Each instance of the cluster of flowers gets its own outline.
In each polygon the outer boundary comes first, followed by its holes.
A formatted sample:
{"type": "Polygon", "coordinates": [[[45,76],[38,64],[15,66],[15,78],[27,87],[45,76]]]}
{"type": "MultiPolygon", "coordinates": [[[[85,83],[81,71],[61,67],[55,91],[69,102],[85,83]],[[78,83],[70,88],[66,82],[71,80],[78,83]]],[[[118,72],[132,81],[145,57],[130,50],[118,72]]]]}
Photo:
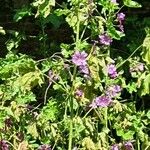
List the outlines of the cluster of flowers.
{"type": "MultiPolygon", "coordinates": [[[[131,142],[132,141],[127,141],[129,142],[125,142],[123,145],[124,150],[134,150],[134,148],[131,142]]],[[[111,146],[111,150],[120,150],[120,146],[117,144],[113,144],[115,145],[111,146]]]]}
{"type": "MultiPolygon", "coordinates": [[[[108,34],[105,33],[99,36],[99,42],[104,45],[108,46],[112,43],[112,39],[111,38],[108,34]]],[[[125,14],[123,13],[118,13],[117,15],[117,19],[119,23],[119,25],[118,26],[122,33],[123,32],[124,32],[123,22],[125,19],[125,14]]]]}
{"type": "MultiPolygon", "coordinates": [[[[112,102],[112,98],[115,98],[121,91],[121,87],[118,85],[112,85],[108,87],[107,86],[105,93],[105,95],[97,97],[96,97],[90,105],[90,107],[94,108],[101,107],[105,107],[109,106],[112,102]]],[[[118,76],[117,70],[115,65],[113,64],[111,64],[107,66],[107,70],[109,77],[114,79],[115,78],[118,76]]]]}
{"type": "MultiPolygon", "coordinates": [[[[121,87],[118,85],[115,85],[111,86],[107,88],[104,96],[100,96],[95,99],[94,100],[90,106],[90,107],[95,108],[100,107],[104,107],[108,106],[112,102],[112,98],[114,98],[120,91],[121,93],[121,87]]],[[[72,61],[75,65],[79,66],[80,72],[84,73],[85,74],[89,74],[89,70],[87,66],[87,60],[86,62],[87,54],[87,53],[83,52],[85,51],[81,52],[78,51],[74,53],[72,57],[72,61]]],[[[115,78],[118,76],[117,70],[115,65],[114,64],[110,64],[109,66],[108,64],[107,71],[109,76],[114,79],[115,78]]],[[[83,93],[83,91],[78,89],[77,89],[75,93],[76,96],[81,97],[82,97],[83,93]]]]}
{"type": "MultiPolygon", "coordinates": [[[[90,107],[94,108],[101,107],[105,107],[111,104],[112,100],[117,94],[121,92],[121,87],[118,85],[114,85],[109,87],[106,89],[105,95],[97,97],[96,97],[90,105],[90,107]]],[[[87,59],[87,53],[85,51],[81,52],[77,51],[73,54],[72,59],[72,61],[75,65],[79,67],[81,73],[83,73],[87,75],[89,74],[89,70],[87,64],[86,57],[87,59]]],[[[110,64],[107,66],[107,70],[109,77],[113,79],[117,77],[118,75],[116,66],[114,64],[110,64]]],[[[112,42],[112,40],[110,36],[106,33],[105,33],[99,36],[99,42],[104,45],[109,46],[112,42]]],[[[117,19],[119,23],[119,27],[122,32],[123,32],[123,22],[125,18],[125,14],[123,13],[118,13],[117,15],[117,19]]],[[[76,96],[81,97],[82,97],[84,91],[77,89],[75,93],[76,96]]],[[[116,0],[112,0],[111,2],[117,4],[116,0]]]]}
{"type": "MultiPolygon", "coordinates": [[[[117,19],[119,23],[119,25],[118,26],[121,31],[124,32],[123,22],[125,19],[125,14],[123,13],[118,13],[117,15],[117,19]]],[[[116,0],[112,0],[110,1],[114,4],[118,4],[116,0]]]]}
{"type": "Polygon", "coordinates": [[[109,106],[112,102],[112,98],[116,97],[118,93],[122,92],[121,91],[121,87],[118,85],[113,85],[109,87],[106,89],[105,95],[99,96],[95,98],[89,106],[93,108],[101,107],[105,107],[109,106]]]}
{"type": "MultiPolygon", "coordinates": [[[[104,45],[108,46],[112,43],[112,39],[111,38],[108,34],[104,33],[105,34],[99,35],[99,42],[104,45]]],[[[124,33],[124,28],[123,23],[125,19],[125,14],[121,12],[122,13],[118,13],[117,16],[117,20],[119,23],[119,25],[118,26],[122,33],[123,31],[124,33]]],[[[114,4],[119,4],[115,1],[117,0],[112,0],[110,1],[114,4]]]]}

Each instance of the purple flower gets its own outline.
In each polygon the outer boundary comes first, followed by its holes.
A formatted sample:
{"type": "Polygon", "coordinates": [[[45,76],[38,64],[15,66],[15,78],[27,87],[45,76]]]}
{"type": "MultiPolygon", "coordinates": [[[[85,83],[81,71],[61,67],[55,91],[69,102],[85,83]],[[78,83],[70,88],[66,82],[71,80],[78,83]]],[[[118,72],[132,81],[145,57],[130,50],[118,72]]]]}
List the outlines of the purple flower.
{"type": "Polygon", "coordinates": [[[112,85],[114,86],[109,86],[106,91],[106,95],[111,98],[115,97],[115,95],[116,97],[118,93],[121,92],[121,87],[118,85],[112,85]]]}
{"type": "Polygon", "coordinates": [[[120,91],[122,90],[121,87],[118,85],[114,85],[114,89],[116,93],[122,92],[120,91]]]}
{"type": "Polygon", "coordinates": [[[75,92],[75,95],[79,97],[82,97],[83,93],[83,91],[79,89],[78,88],[75,92]]]}
{"type": "Polygon", "coordinates": [[[107,71],[108,69],[108,74],[114,74],[112,73],[116,72],[116,66],[114,64],[110,64],[109,66],[108,64],[107,71]]]}
{"type": "Polygon", "coordinates": [[[99,35],[99,40],[101,44],[109,46],[112,42],[111,36],[110,38],[107,34],[101,34],[103,35],[99,35]]]}
{"type": "Polygon", "coordinates": [[[109,104],[113,101],[107,96],[100,96],[96,98],[95,101],[96,105],[99,107],[107,107],[109,105],[111,105],[109,104]]]}
{"type": "Polygon", "coordinates": [[[80,72],[88,75],[89,74],[89,70],[87,65],[81,65],[80,67],[79,65],[80,72]]]}
{"type": "Polygon", "coordinates": [[[40,150],[51,150],[50,146],[45,144],[43,145],[42,145],[37,149],[40,150]]]}
{"type": "Polygon", "coordinates": [[[124,26],[121,24],[118,25],[118,26],[122,33],[123,31],[124,33],[124,26]]]}
{"type": "Polygon", "coordinates": [[[134,150],[134,148],[131,142],[129,141],[125,143],[124,146],[125,150],[134,150]]]}
{"type": "Polygon", "coordinates": [[[119,150],[119,146],[116,144],[115,144],[111,146],[111,150],[119,150]]]}
{"type": "Polygon", "coordinates": [[[87,64],[86,59],[86,58],[88,54],[84,51],[81,52],[77,51],[73,54],[72,59],[72,61],[75,65],[80,66],[85,66],[87,64]]]}
{"type": "Polygon", "coordinates": [[[93,108],[93,109],[99,107],[105,107],[109,106],[112,101],[110,98],[111,97],[105,96],[98,96],[100,97],[96,97],[89,106],[93,108]]]}
{"type": "Polygon", "coordinates": [[[101,107],[105,107],[109,106],[112,101],[110,98],[111,97],[105,96],[99,96],[98,98],[97,96],[89,106],[93,108],[101,107]]]}
{"type": "Polygon", "coordinates": [[[107,67],[107,71],[110,77],[113,78],[117,77],[118,76],[116,66],[113,64],[109,64],[107,67]]]}
{"type": "Polygon", "coordinates": [[[9,146],[5,140],[0,140],[0,150],[9,150],[9,146]]]}
{"type": "Polygon", "coordinates": [[[120,22],[124,21],[125,17],[125,14],[123,13],[118,13],[117,16],[117,20],[120,22]]]}

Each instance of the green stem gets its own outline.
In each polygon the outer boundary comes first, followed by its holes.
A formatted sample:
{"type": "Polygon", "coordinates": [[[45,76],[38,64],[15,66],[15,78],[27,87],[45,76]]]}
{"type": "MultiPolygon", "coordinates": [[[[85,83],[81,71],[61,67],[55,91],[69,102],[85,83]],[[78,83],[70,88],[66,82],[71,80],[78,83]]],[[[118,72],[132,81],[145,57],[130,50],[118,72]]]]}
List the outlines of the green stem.
{"type": "Polygon", "coordinates": [[[15,148],[15,146],[11,143],[8,141],[6,142],[12,146],[14,150],[17,150],[17,148],[15,148]]]}
{"type": "Polygon", "coordinates": [[[47,94],[49,89],[51,85],[51,83],[49,83],[48,87],[46,89],[44,96],[44,106],[46,104],[47,98],[47,94]]]}
{"type": "Polygon", "coordinates": [[[137,140],[137,150],[140,150],[140,142],[138,136],[136,142],[137,140]]]}
{"type": "Polygon", "coordinates": [[[90,108],[88,112],[86,113],[82,119],[84,119],[93,109],[94,108],[90,108]]]}
{"type": "Polygon", "coordinates": [[[70,104],[71,114],[70,126],[69,135],[69,143],[68,150],[72,150],[72,146],[73,132],[73,99],[71,96],[70,100],[70,104]]]}
{"type": "MultiPolygon", "coordinates": [[[[77,67],[78,66],[74,66],[74,68],[72,80],[72,86],[71,91],[70,95],[71,93],[70,100],[70,105],[71,117],[70,124],[69,139],[69,143],[68,150],[72,150],[72,146],[73,132],[73,114],[74,116],[73,107],[73,97],[74,83],[76,75],[77,67]]],[[[78,20],[77,25],[76,40],[76,48],[78,48],[79,35],[80,29],[80,21],[77,13],[78,20]]]]}
{"type": "Polygon", "coordinates": [[[106,106],[105,111],[105,127],[108,128],[108,115],[107,117],[108,108],[106,106]]]}
{"type": "Polygon", "coordinates": [[[72,146],[73,132],[73,114],[74,116],[73,107],[73,97],[74,83],[74,79],[75,81],[77,67],[75,65],[74,68],[72,82],[72,86],[70,94],[70,109],[71,115],[70,113],[71,117],[70,123],[69,134],[69,141],[68,150],[72,150],[72,146]]]}
{"type": "MultiPolygon", "coordinates": [[[[108,128],[108,108],[106,106],[105,111],[105,127],[107,131],[108,128]]],[[[108,135],[106,134],[107,147],[108,149],[108,135]]]]}
{"type": "MultiPolygon", "coordinates": [[[[72,85],[70,93],[70,109],[71,113],[70,116],[71,114],[70,126],[69,135],[69,139],[68,150],[72,150],[72,146],[73,134],[73,118],[74,114],[73,109],[73,95],[74,87],[74,83],[76,76],[77,66],[74,66],[74,68],[73,75],[71,81],[72,79],[72,85]]],[[[78,18],[77,22],[76,35],[76,48],[78,49],[79,36],[80,28],[80,22],[78,14],[79,15],[77,12],[77,20],[78,18]]]]}
{"type": "MultiPolygon", "coordinates": [[[[76,47],[78,48],[79,37],[80,27],[80,20],[78,19],[77,25],[76,38],[76,47]]],[[[79,18],[79,17],[78,16],[78,18],[79,18]]]]}
{"type": "Polygon", "coordinates": [[[149,150],[147,149],[150,148],[150,145],[148,145],[145,149],[145,150],[149,150]]]}
{"type": "Polygon", "coordinates": [[[137,49],[135,49],[133,53],[125,60],[116,67],[118,68],[120,67],[131,58],[142,46],[141,44],[137,49]]]}
{"type": "MultiPolygon", "coordinates": [[[[74,114],[73,109],[73,95],[74,87],[74,83],[76,76],[77,66],[74,66],[74,68],[73,75],[71,81],[72,79],[72,87],[70,93],[71,97],[70,95],[70,109],[71,113],[70,116],[71,114],[70,126],[69,135],[69,139],[68,150],[72,150],[72,146],[73,134],[73,118],[74,114]]],[[[78,49],[79,34],[80,30],[80,21],[77,13],[78,20],[77,24],[76,39],[76,48],[78,49]]]]}

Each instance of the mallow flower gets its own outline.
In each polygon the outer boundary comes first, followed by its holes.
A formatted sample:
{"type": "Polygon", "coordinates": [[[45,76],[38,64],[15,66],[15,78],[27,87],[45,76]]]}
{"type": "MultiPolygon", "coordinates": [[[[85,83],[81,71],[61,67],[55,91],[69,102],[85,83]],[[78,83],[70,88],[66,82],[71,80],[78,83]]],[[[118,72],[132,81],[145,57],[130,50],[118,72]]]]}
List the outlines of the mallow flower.
{"type": "Polygon", "coordinates": [[[81,65],[80,67],[79,65],[79,70],[80,72],[88,75],[89,73],[89,69],[87,65],[81,65]]]}
{"type": "Polygon", "coordinates": [[[72,61],[75,65],[80,66],[85,66],[87,64],[86,59],[86,58],[88,54],[84,51],[81,52],[77,51],[73,54],[72,59],[72,61]]]}
{"type": "Polygon", "coordinates": [[[107,71],[109,76],[112,78],[116,78],[118,75],[116,66],[113,64],[109,64],[107,67],[107,71]]]}
{"type": "Polygon", "coordinates": [[[111,85],[113,86],[109,86],[106,90],[106,95],[111,98],[115,98],[113,97],[117,96],[117,94],[121,92],[122,89],[121,88],[119,85],[111,85]]]}
{"type": "Polygon", "coordinates": [[[123,13],[118,13],[117,15],[117,19],[120,23],[121,22],[125,20],[125,14],[123,13]]]}
{"type": "Polygon", "coordinates": [[[91,104],[89,106],[93,108],[101,107],[105,107],[109,106],[112,101],[110,98],[110,97],[103,95],[105,96],[100,96],[95,98],[91,104]]]}
{"type": "Polygon", "coordinates": [[[106,34],[99,35],[99,40],[101,44],[108,46],[112,43],[112,40],[110,36],[109,36],[105,33],[106,34]]]}

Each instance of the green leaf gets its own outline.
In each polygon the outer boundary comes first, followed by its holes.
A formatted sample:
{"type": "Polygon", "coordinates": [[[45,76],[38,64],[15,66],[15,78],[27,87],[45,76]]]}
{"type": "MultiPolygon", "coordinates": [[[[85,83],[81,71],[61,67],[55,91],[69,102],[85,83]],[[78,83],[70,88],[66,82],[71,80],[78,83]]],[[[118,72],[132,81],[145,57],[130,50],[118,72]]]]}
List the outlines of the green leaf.
{"type": "Polygon", "coordinates": [[[6,43],[6,46],[9,52],[10,51],[12,50],[13,47],[14,49],[15,43],[13,39],[10,39],[12,40],[8,40],[6,43]]]}
{"type": "Polygon", "coordinates": [[[96,148],[94,143],[90,137],[86,137],[82,140],[82,144],[85,149],[90,150],[95,150],[96,148]]]}
{"type": "Polygon", "coordinates": [[[57,16],[66,15],[71,11],[68,9],[56,9],[54,12],[57,16]]]}
{"type": "Polygon", "coordinates": [[[4,28],[0,26],[0,34],[5,35],[6,33],[4,29],[2,29],[4,28]]]}
{"type": "Polygon", "coordinates": [[[23,7],[22,9],[18,10],[14,16],[14,18],[13,19],[17,22],[23,18],[23,17],[27,16],[31,16],[32,14],[31,9],[30,9],[27,7],[23,7]]]}
{"type": "Polygon", "coordinates": [[[118,40],[122,39],[120,38],[126,35],[122,32],[115,29],[112,25],[108,25],[108,31],[107,29],[108,35],[109,35],[113,38],[117,40],[118,40]]]}
{"type": "Polygon", "coordinates": [[[48,22],[52,23],[55,29],[59,28],[63,21],[63,17],[62,16],[58,16],[54,14],[50,14],[45,20],[45,23],[48,22]]]}
{"type": "Polygon", "coordinates": [[[4,126],[4,121],[6,117],[7,114],[3,107],[0,107],[0,128],[2,129],[4,126]]]}
{"type": "Polygon", "coordinates": [[[54,6],[55,6],[55,0],[38,0],[34,2],[31,4],[35,7],[37,7],[37,12],[35,16],[36,17],[41,16],[45,18],[49,15],[51,11],[51,7],[54,6]]]}
{"type": "Polygon", "coordinates": [[[125,0],[123,1],[125,6],[136,8],[138,8],[142,7],[138,2],[130,0],[125,0]]]}
{"type": "Polygon", "coordinates": [[[66,58],[70,57],[73,52],[73,51],[70,50],[70,45],[62,43],[60,46],[61,47],[61,51],[62,55],[66,58]]]}
{"type": "Polygon", "coordinates": [[[147,115],[148,119],[150,119],[150,110],[149,110],[146,115],[147,115]]]}
{"type": "Polygon", "coordinates": [[[35,138],[39,137],[38,136],[38,132],[36,127],[36,123],[34,123],[30,125],[27,127],[27,133],[30,134],[35,138]]]}
{"type": "Polygon", "coordinates": [[[55,121],[57,119],[59,112],[57,103],[53,100],[49,100],[48,104],[45,106],[44,106],[40,115],[40,117],[44,122],[51,121],[55,121]]]}
{"type": "Polygon", "coordinates": [[[127,85],[127,89],[129,93],[137,92],[137,84],[135,82],[131,82],[127,85]]]}
{"type": "Polygon", "coordinates": [[[34,94],[30,91],[29,91],[25,93],[21,92],[17,93],[17,95],[15,95],[15,99],[14,99],[17,103],[18,104],[25,104],[31,102],[36,101],[36,97],[35,94],[34,94]]]}
{"type": "Polygon", "coordinates": [[[150,94],[150,74],[148,74],[143,81],[142,85],[140,89],[141,89],[141,96],[143,96],[147,94],[150,94]]]}
{"type": "Polygon", "coordinates": [[[150,64],[150,35],[148,34],[144,40],[143,45],[143,50],[141,54],[144,61],[148,64],[150,64]]]}
{"type": "Polygon", "coordinates": [[[133,134],[134,136],[135,132],[131,130],[126,130],[121,128],[117,130],[117,135],[120,136],[125,140],[133,139],[133,134]]]}
{"type": "Polygon", "coordinates": [[[19,56],[14,54],[10,52],[6,56],[6,58],[1,58],[0,61],[0,78],[4,80],[8,80],[7,79],[12,77],[12,76],[14,77],[19,74],[19,75],[23,75],[24,74],[35,70],[36,69],[35,62],[27,56],[25,55],[21,55],[19,56]]]}
{"type": "Polygon", "coordinates": [[[30,91],[31,89],[32,88],[39,84],[40,86],[43,82],[42,76],[39,70],[38,70],[34,72],[32,72],[26,73],[26,74],[20,77],[13,83],[14,89],[18,87],[20,87],[18,88],[22,91],[30,91]]]}
{"type": "Polygon", "coordinates": [[[126,131],[128,132],[124,133],[123,138],[124,140],[128,140],[133,139],[133,135],[136,133],[133,131],[126,131]]]}

